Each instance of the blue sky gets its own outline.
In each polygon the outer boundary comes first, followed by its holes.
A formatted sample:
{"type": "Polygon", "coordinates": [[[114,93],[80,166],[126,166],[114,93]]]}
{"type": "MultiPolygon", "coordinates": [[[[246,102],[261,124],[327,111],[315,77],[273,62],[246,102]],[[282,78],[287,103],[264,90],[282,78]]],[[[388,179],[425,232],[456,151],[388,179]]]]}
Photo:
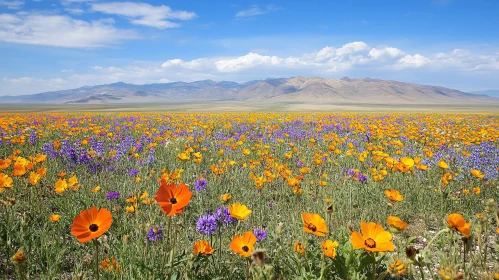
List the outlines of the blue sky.
{"type": "Polygon", "coordinates": [[[0,0],[0,95],[19,95],[121,81],[138,84],[177,81],[191,81],[205,79],[243,81],[276,77],[315,76],[338,78],[345,76],[358,78],[369,77],[443,86],[464,90],[499,89],[499,1],[474,0],[354,1],[168,1],[126,2],[95,0],[0,0]]]}

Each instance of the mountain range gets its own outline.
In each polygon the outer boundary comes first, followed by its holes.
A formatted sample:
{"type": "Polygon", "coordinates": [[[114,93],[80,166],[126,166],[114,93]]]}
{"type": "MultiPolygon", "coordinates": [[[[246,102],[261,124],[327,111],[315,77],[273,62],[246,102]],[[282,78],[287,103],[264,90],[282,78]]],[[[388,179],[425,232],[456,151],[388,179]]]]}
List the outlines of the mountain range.
{"type": "Polygon", "coordinates": [[[487,95],[487,96],[499,98],[499,90],[485,90],[481,91],[471,91],[470,93],[482,95],[487,95]]]}
{"type": "Polygon", "coordinates": [[[118,103],[163,103],[183,101],[199,101],[206,100],[227,101],[231,100],[261,102],[292,102],[315,103],[335,103],[339,104],[348,103],[397,104],[482,104],[499,103],[499,99],[482,94],[473,94],[443,87],[414,84],[394,81],[367,78],[361,79],[353,79],[346,77],[339,79],[312,77],[293,77],[251,81],[244,83],[225,81],[218,82],[209,80],[190,82],[179,82],[137,85],[120,82],[106,85],[88,86],[72,89],[18,96],[0,96],[0,103],[22,103],[31,104],[35,103],[58,104],[95,104],[118,103]]]}

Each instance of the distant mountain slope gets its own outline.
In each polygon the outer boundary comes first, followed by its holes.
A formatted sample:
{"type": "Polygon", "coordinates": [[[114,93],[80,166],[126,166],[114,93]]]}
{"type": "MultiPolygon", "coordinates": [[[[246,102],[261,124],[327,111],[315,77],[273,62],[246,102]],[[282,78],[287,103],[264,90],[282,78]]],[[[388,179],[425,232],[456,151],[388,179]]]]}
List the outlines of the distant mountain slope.
{"type": "Polygon", "coordinates": [[[492,97],[494,97],[499,98],[499,89],[497,90],[492,90],[476,91],[471,91],[471,93],[475,94],[486,95],[492,97]]]}
{"type": "Polygon", "coordinates": [[[365,78],[361,79],[353,79],[346,77],[339,79],[328,79],[316,77],[295,77],[263,80],[240,83],[225,81],[217,82],[210,80],[191,82],[178,82],[157,84],[135,85],[121,82],[105,85],[89,86],[73,89],[20,96],[0,96],[0,103],[74,103],[78,104],[125,103],[153,103],[196,100],[240,100],[270,102],[280,102],[287,101],[309,103],[362,103],[385,104],[472,104],[499,103],[499,99],[483,95],[478,95],[441,87],[406,83],[394,81],[365,78]]]}

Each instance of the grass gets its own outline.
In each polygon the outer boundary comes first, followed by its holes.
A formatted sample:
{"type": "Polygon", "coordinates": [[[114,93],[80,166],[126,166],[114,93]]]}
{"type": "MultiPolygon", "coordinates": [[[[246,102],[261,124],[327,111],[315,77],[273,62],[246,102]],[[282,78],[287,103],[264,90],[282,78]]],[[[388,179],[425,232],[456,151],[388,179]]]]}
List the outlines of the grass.
{"type": "Polygon", "coordinates": [[[1,132],[0,159],[4,166],[0,172],[13,180],[11,187],[3,186],[0,196],[2,215],[0,219],[0,270],[5,279],[94,279],[96,264],[100,265],[98,275],[103,279],[362,279],[423,279],[436,279],[443,276],[485,279],[499,273],[497,204],[499,169],[499,117],[495,115],[477,114],[285,113],[29,113],[0,115],[1,132]],[[108,209],[113,216],[113,224],[107,232],[98,238],[99,262],[95,262],[95,243],[79,243],[70,230],[74,218],[83,210],[94,206],[108,209]],[[392,233],[395,251],[382,254],[352,248],[351,231],[360,231],[360,222],[375,222],[392,233]],[[168,218],[153,199],[160,186],[159,177],[173,184],[186,183],[194,195],[182,213],[168,218]],[[236,202],[246,205],[252,211],[249,218],[220,227],[211,235],[202,234],[196,227],[199,217],[236,202]],[[229,245],[234,235],[256,230],[266,230],[267,237],[255,245],[266,257],[262,264],[260,256],[245,258],[233,252],[229,245]],[[302,213],[318,213],[325,221],[329,231],[325,238],[305,233],[302,213]],[[448,227],[447,216],[458,212],[472,225],[469,237],[448,227]],[[215,251],[212,256],[193,256],[193,246],[197,240],[207,240],[215,251]],[[321,245],[324,240],[338,241],[335,258],[324,256],[321,245]],[[58,180],[68,180],[75,175],[79,183],[58,194],[54,188],[58,180]],[[386,223],[389,216],[396,216],[409,225],[405,230],[397,230],[386,223]],[[403,196],[403,201],[391,202],[383,192],[388,189],[398,190],[403,196]],[[148,233],[161,225],[163,238],[153,242],[148,240],[148,233]],[[46,174],[36,183],[30,182],[30,173],[41,173],[40,167],[46,167],[46,174]],[[197,192],[194,186],[201,177],[208,182],[206,189],[197,192]],[[26,257],[16,264],[10,258],[22,248],[26,257]],[[107,192],[120,192],[119,200],[106,199],[107,192]],[[303,255],[294,250],[298,241],[306,248],[303,255]],[[402,164],[403,157],[416,160],[411,167],[402,164]],[[480,170],[485,178],[480,179],[470,173],[474,169],[480,170]],[[227,193],[232,195],[231,201],[221,202],[220,196],[227,193]],[[389,268],[397,259],[402,263],[401,269],[389,268]],[[449,164],[448,170],[438,167],[440,159],[449,164]],[[54,213],[62,216],[58,222],[48,220],[54,213]],[[47,154],[46,160],[36,160],[36,155],[47,154]],[[189,155],[188,161],[179,159],[181,153],[189,155]],[[202,156],[198,164],[194,160],[198,151],[202,156]],[[16,161],[20,174],[14,174],[16,161]],[[134,205],[133,213],[126,209],[134,205]]]}

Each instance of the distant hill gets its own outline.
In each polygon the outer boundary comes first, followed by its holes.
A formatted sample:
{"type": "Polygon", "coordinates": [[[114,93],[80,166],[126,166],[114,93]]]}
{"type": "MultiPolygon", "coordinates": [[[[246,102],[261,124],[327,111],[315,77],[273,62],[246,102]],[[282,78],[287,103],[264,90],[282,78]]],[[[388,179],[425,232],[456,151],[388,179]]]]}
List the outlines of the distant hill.
{"type": "Polygon", "coordinates": [[[123,103],[156,103],[177,101],[224,100],[254,101],[261,102],[273,102],[334,103],[409,104],[480,104],[499,103],[499,99],[483,95],[471,94],[448,88],[368,78],[360,79],[353,79],[346,77],[339,79],[330,79],[315,77],[295,77],[252,81],[245,83],[239,83],[227,81],[218,82],[210,80],[191,82],[179,82],[137,85],[120,82],[106,85],[88,86],[73,89],[19,96],[0,96],[0,102],[5,103],[90,104],[123,103]]]}
{"type": "Polygon", "coordinates": [[[485,90],[483,91],[471,91],[471,93],[475,94],[486,95],[492,97],[494,97],[499,98],[499,90],[485,90]]]}

